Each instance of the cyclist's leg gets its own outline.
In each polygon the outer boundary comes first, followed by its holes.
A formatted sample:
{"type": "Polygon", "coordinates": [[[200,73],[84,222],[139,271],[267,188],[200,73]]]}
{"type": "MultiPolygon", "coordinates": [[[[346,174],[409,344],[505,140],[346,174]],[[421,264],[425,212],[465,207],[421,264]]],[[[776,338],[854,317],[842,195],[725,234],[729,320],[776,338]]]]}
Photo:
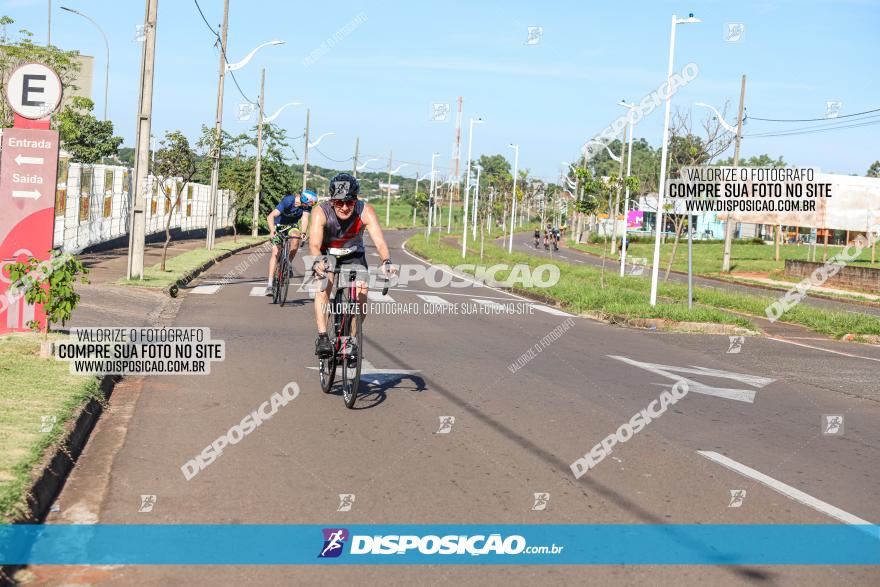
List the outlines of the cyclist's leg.
{"type": "Polygon", "coordinates": [[[277,264],[279,257],[279,246],[273,243],[272,249],[269,262],[268,278],[267,282],[266,295],[272,295],[272,288],[277,264]]]}
{"type": "Polygon", "coordinates": [[[288,231],[288,235],[291,237],[290,242],[290,252],[289,257],[291,261],[292,261],[299,247],[302,240],[302,234],[300,230],[296,228],[292,228],[288,231]]]}
{"type": "Polygon", "coordinates": [[[327,288],[322,291],[320,289],[316,290],[314,302],[316,323],[318,333],[322,334],[327,332],[327,318],[323,311],[330,302],[329,296],[333,288],[333,275],[328,273],[327,277],[328,281],[327,288]]]}

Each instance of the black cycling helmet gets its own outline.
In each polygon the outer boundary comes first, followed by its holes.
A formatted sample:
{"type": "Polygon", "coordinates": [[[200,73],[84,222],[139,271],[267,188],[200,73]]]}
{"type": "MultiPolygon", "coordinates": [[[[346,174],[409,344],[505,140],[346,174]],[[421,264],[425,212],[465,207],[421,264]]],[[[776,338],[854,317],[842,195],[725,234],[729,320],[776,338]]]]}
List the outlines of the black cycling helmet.
{"type": "Polygon", "coordinates": [[[356,200],[359,193],[359,182],[355,177],[347,173],[339,173],[330,180],[329,188],[330,200],[356,200]]]}

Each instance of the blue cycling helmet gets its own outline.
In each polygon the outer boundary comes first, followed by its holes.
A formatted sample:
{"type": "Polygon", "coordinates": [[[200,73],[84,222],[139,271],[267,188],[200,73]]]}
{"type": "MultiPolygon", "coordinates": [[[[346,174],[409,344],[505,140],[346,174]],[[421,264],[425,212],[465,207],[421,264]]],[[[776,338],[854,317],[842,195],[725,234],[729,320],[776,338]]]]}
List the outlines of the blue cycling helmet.
{"type": "Polygon", "coordinates": [[[314,191],[310,190],[305,190],[300,194],[299,201],[300,205],[306,207],[310,207],[314,206],[317,202],[317,195],[314,191]]]}

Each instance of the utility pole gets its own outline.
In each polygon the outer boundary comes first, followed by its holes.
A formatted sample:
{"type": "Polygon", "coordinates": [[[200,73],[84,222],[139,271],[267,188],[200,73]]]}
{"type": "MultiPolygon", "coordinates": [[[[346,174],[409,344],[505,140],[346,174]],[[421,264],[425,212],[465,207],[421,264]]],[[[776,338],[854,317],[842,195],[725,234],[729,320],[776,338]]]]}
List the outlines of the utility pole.
{"type": "Polygon", "coordinates": [[[452,212],[452,205],[453,195],[458,195],[460,164],[460,153],[461,131],[462,112],[463,98],[459,95],[457,103],[456,131],[454,148],[453,152],[455,187],[454,194],[451,185],[448,194],[449,205],[448,218],[448,224],[447,233],[451,232],[452,212]]]}
{"type": "Polygon", "coordinates": [[[261,167],[262,145],[262,139],[264,112],[264,97],[265,75],[265,67],[261,71],[261,80],[260,93],[258,103],[259,116],[258,121],[257,154],[255,169],[255,188],[253,209],[252,232],[252,236],[256,237],[258,233],[259,221],[259,207],[261,184],[261,167]]]}
{"type": "Polygon", "coordinates": [[[145,235],[145,201],[149,168],[151,119],[155,54],[155,46],[158,0],[147,0],[144,23],[145,38],[142,53],[138,115],[136,125],[136,147],[134,181],[132,187],[133,201],[129,231],[129,246],[127,264],[127,278],[132,279],[143,279],[145,235]]]}
{"type": "Polygon", "coordinates": [[[353,162],[353,176],[357,178],[357,170],[359,154],[359,137],[356,137],[356,141],[353,162]]]}
{"type": "Polygon", "coordinates": [[[226,58],[229,0],[224,0],[224,14],[221,32],[221,39],[219,65],[219,74],[215,129],[215,138],[212,156],[213,160],[212,167],[207,228],[206,248],[210,250],[214,248],[216,225],[216,210],[218,197],[219,172],[221,159],[222,117],[226,63],[226,58]]]}
{"type": "Polygon", "coordinates": [[[302,190],[307,190],[307,175],[309,144],[310,118],[310,109],[307,109],[306,120],[306,124],[304,132],[305,141],[304,152],[303,179],[302,186],[302,190]]]}
{"type": "Polygon", "coordinates": [[[51,47],[51,15],[52,13],[51,0],[48,0],[48,16],[47,43],[47,47],[51,47]]]}
{"type": "MultiPolygon", "coordinates": [[[[618,222],[617,217],[619,209],[621,186],[621,182],[623,181],[624,165],[624,142],[621,142],[621,153],[619,165],[619,171],[612,222],[612,232],[611,251],[616,250],[616,237],[618,222]]],[[[624,132],[624,140],[626,137],[624,132]]]]}
{"type": "Polygon", "coordinates": [[[390,218],[391,196],[391,181],[392,159],[393,152],[389,150],[388,171],[387,197],[386,208],[386,227],[390,226],[390,218]]]}
{"type": "MultiPolygon", "coordinates": [[[[738,111],[737,130],[735,140],[735,148],[733,162],[733,167],[738,166],[739,160],[742,131],[744,107],[744,100],[746,85],[746,75],[743,73],[741,81],[741,91],[738,111]]],[[[723,253],[723,257],[722,272],[730,272],[730,264],[734,223],[731,212],[728,212],[728,216],[725,225],[725,239],[723,253]]]]}

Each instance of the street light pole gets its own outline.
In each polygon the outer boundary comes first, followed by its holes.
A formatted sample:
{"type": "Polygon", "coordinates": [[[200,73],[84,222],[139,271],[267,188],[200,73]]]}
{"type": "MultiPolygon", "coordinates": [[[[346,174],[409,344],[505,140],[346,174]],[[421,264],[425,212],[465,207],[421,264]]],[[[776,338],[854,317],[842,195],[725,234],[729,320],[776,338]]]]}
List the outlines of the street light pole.
{"type": "Polygon", "coordinates": [[[359,135],[356,139],[355,150],[353,160],[353,175],[356,179],[357,175],[358,166],[359,148],[359,135]]]}
{"type": "Polygon", "coordinates": [[[431,173],[429,193],[428,212],[427,237],[430,237],[432,228],[432,222],[434,214],[435,196],[435,188],[436,184],[435,177],[435,159],[441,154],[433,152],[431,160],[431,173]]]}
{"type": "Polygon", "coordinates": [[[481,118],[473,119],[472,117],[469,122],[468,158],[466,166],[465,185],[465,199],[463,209],[462,255],[464,259],[466,255],[468,219],[469,196],[470,188],[470,173],[472,152],[473,124],[480,124],[483,122],[481,118]]]}
{"type": "MultiPolygon", "coordinates": [[[[732,166],[735,167],[739,165],[740,146],[742,135],[743,116],[744,108],[744,100],[746,85],[746,75],[742,74],[741,89],[738,113],[738,120],[737,122],[734,155],[732,166]]],[[[728,217],[725,224],[725,238],[723,254],[722,272],[730,272],[730,266],[732,243],[732,239],[734,228],[734,222],[731,213],[728,213],[728,217]]]]}
{"type": "Polygon", "coordinates": [[[215,240],[217,192],[219,185],[219,172],[221,157],[222,121],[222,114],[226,65],[226,58],[229,0],[224,0],[224,13],[221,31],[219,63],[219,73],[215,124],[214,143],[212,151],[212,165],[206,240],[206,246],[207,250],[213,250],[215,240]]]}
{"type": "Polygon", "coordinates": [[[304,136],[305,140],[304,145],[304,158],[303,173],[302,190],[307,190],[307,176],[309,145],[310,119],[310,109],[307,108],[306,119],[306,124],[304,132],[304,136]]]}
{"type": "Polygon", "coordinates": [[[513,186],[512,201],[510,223],[510,235],[509,239],[508,252],[512,254],[512,249],[514,230],[514,223],[516,212],[516,193],[518,170],[519,144],[509,144],[508,146],[515,149],[515,157],[513,179],[513,186]]]}
{"type": "Polygon", "coordinates": [[[260,93],[258,101],[258,125],[257,152],[255,168],[255,187],[253,207],[252,230],[252,236],[256,237],[258,233],[259,221],[259,206],[261,183],[261,166],[263,126],[264,114],[265,68],[261,68],[261,78],[260,93]]]}
{"type": "MultiPolygon", "coordinates": [[[[661,160],[661,166],[658,187],[655,239],[650,296],[650,305],[655,307],[657,296],[660,256],[661,233],[663,226],[663,210],[668,147],[669,124],[671,101],[671,95],[667,91],[665,101],[665,106],[661,160]]],[[[687,19],[680,19],[673,13],[671,20],[671,32],[668,63],[667,88],[670,84],[673,71],[676,24],[701,22],[690,14],[687,19]]]]}
{"type": "Polygon", "coordinates": [[[390,218],[391,196],[391,171],[393,152],[389,150],[388,171],[387,187],[386,208],[386,220],[385,224],[386,228],[390,225],[390,218]]]}
{"type": "MultiPolygon", "coordinates": [[[[109,67],[110,59],[109,44],[107,36],[100,26],[98,25],[96,21],[84,13],[74,9],[62,6],[61,9],[78,15],[86,19],[94,25],[102,35],[105,45],[105,84],[104,101],[103,120],[107,121],[109,77],[109,67]]],[[[50,19],[51,17],[51,1],[50,3],[50,19]]]]}
{"type": "Polygon", "coordinates": [[[479,198],[480,180],[481,176],[482,166],[476,164],[477,174],[477,179],[473,209],[472,229],[472,238],[476,240],[476,232],[478,212],[479,198]]]}
{"type": "Polygon", "coordinates": [[[155,53],[155,43],[157,19],[158,0],[147,0],[144,21],[144,31],[145,37],[142,54],[138,115],[137,124],[134,182],[131,188],[133,199],[130,219],[128,256],[127,263],[127,279],[142,279],[144,266],[145,228],[145,202],[150,152],[150,139],[155,53]]]}
{"type": "MultiPolygon", "coordinates": [[[[624,207],[624,228],[621,243],[620,270],[620,276],[623,277],[625,273],[625,268],[627,248],[628,219],[627,219],[629,208],[628,208],[630,192],[628,181],[625,188],[624,207]]],[[[632,158],[633,130],[633,120],[632,111],[636,104],[631,104],[621,100],[620,105],[629,109],[630,113],[629,117],[629,140],[627,156],[627,168],[626,177],[629,178],[631,174],[632,158]]]]}

